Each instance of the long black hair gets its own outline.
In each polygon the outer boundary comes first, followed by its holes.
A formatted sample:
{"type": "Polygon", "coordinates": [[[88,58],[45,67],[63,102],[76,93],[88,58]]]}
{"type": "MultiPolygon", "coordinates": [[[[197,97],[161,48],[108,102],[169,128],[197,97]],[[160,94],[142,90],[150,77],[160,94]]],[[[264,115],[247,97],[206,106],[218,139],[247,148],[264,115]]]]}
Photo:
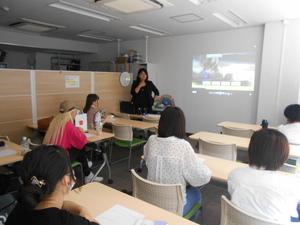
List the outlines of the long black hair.
{"type": "Polygon", "coordinates": [[[87,113],[89,110],[94,101],[95,101],[99,100],[99,96],[96,94],[89,94],[86,99],[86,102],[85,106],[83,110],[84,113],[87,113]]]}
{"type": "Polygon", "coordinates": [[[41,202],[45,197],[49,195],[54,191],[57,184],[63,177],[65,175],[69,174],[72,180],[75,181],[75,177],[72,171],[72,168],[70,160],[66,152],[62,147],[54,145],[42,145],[25,154],[22,164],[21,177],[23,184],[20,189],[17,198],[18,202],[30,208],[35,208],[39,202],[41,202]]]}

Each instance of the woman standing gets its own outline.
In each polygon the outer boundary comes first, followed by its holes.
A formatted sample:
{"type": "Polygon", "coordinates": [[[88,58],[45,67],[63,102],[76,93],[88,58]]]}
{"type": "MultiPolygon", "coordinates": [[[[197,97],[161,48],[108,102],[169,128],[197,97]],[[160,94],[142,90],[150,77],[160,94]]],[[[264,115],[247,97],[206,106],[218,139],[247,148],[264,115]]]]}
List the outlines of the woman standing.
{"type": "Polygon", "coordinates": [[[77,225],[96,225],[99,223],[94,220],[86,208],[70,201],[64,201],[64,197],[72,188],[75,183],[76,179],[73,173],[69,157],[67,155],[65,150],[59,146],[53,145],[42,145],[25,154],[24,159],[22,162],[21,178],[23,182],[18,194],[18,202],[16,206],[9,216],[5,224],[8,225],[54,225],[64,225],[68,224],[77,225]]]}
{"type": "MultiPolygon", "coordinates": [[[[176,184],[180,183],[181,185],[183,196],[185,200],[185,205],[183,211],[183,215],[189,211],[195,203],[201,203],[202,197],[200,192],[197,186],[201,186],[209,182],[211,177],[211,172],[209,168],[201,163],[202,161],[195,153],[189,142],[184,140],[185,134],[185,118],[181,109],[177,107],[167,107],[161,114],[158,129],[158,135],[151,135],[144,147],[144,155],[148,171],[147,179],[154,182],[165,184],[176,184]]],[[[189,219],[196,222],[198,213],[196,213],[189,219]]]]}
{"type": "MultiPolygon", "coordinates": [[[[75,108],[75,104],[68,100],[61,102],[59,109],[59,113],[51,122],[44,139],[43,144],[49,144],[58,145],[62,147],[66,150],[67,155],[69,155],[71,162],[77,161],[81,163],[83,168],[83,172],[85,176],[85,182],[88,183],[92,179],[94,175],[91,171],[88,164],[86,153],[84,148],[87,142],[87,138],[84,131],[81,127],[77,127],[73,124],[76,114],[77,109],[75,108]]],[[[96,182],[100,182],[104,179],[101,177],[96,177],[95,180],[96,182]]]]}
{"type": "Polygon", "coordinates": [[[139,112],[152,113],[152,106],[154,102],[155,102],[159,95],[159,92],[155,85],[150,81],[148,79],[148,73],[146,69],[142,68],[143,69],[139,69],[136,81],[133,82],[131,90],[132,100],[130,100],[134,103],[136,112],[139,112]],[[152,96],[152,92],[154,92],[154,99],[152,96]]]}

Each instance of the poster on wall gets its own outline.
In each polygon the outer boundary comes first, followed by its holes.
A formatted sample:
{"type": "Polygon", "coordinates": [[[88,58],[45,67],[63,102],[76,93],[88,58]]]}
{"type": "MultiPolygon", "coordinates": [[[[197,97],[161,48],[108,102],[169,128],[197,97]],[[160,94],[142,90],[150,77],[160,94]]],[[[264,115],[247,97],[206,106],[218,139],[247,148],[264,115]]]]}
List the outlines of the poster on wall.
{"type": "Polygon", "coordinates": [[[66,88],[78,88],[80,87],[80,83],[79,76],[65,76],[65,84],[66,88]]]}

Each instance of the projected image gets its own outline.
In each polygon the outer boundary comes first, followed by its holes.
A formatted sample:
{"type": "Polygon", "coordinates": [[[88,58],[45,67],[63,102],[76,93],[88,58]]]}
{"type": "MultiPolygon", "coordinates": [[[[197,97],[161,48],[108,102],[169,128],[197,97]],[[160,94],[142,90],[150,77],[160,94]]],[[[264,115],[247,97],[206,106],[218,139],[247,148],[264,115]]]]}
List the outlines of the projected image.
{"type": "Polygon", "coordinates": [[[210,90],[214,90],[247,91],[254,91],[255,69],[255,52],[244,52],[242,53],[229,53],[211,54],[201,55],[193,58],[193,73],[192,86],[193,90],[201,89],[210,90]]]}

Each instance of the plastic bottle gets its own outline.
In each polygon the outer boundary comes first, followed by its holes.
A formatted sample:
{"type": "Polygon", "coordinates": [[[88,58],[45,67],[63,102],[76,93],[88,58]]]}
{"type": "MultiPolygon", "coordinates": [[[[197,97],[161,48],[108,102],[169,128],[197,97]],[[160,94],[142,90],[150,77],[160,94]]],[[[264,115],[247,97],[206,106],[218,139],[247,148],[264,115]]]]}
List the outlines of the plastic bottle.
{"type": "Polygon", "coordinates": [[[27,139],[25,136],[22,138],[21,145],[21,154],[24,155],[29,149],[29,145],[27,141],[27,139]]]}
{"type": "Polygon", "coordinates": [[[300,159],[299,157],[296,161],[296,165],[295,174],[298,179],[300,179],[300,159]]]}

